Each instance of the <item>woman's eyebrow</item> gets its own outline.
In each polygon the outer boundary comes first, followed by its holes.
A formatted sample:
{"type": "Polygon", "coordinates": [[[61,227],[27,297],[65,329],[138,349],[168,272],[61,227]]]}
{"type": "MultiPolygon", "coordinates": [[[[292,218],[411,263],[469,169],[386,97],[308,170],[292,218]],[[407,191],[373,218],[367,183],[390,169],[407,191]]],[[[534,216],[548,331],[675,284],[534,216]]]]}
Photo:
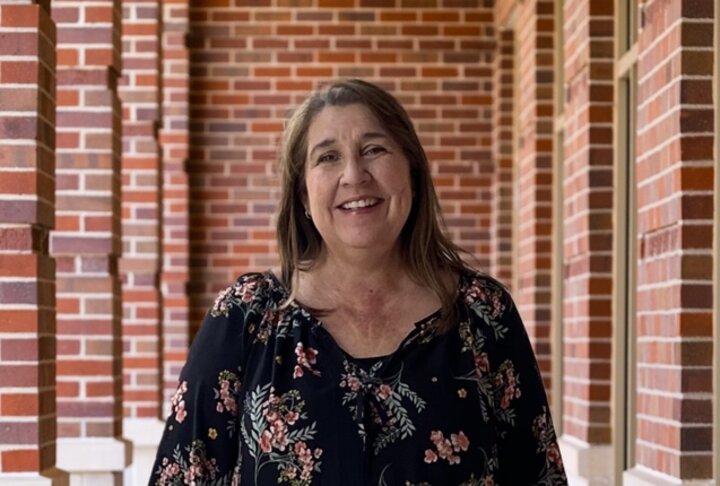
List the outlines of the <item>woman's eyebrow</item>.
{"type": "Polygon", "coordinates": [[[390,138],[385,133],[379,132],[366,132],[361,138],[364,140],[378,138],[390,138]]]}
{"type": "MultiPolygon", "coordinates": [[[[371,139],[382,138],[389,139],[388,135],[382,132],[366,132],[361,136],[361,140],[366,140],[371,139]]],[[[334,139],[326,139],[314,146],[311,150],[309,154],[312,157],[313,153],[319,149],[325,148],[334,144],[337,141],[334,139]]]]}
{"type": "Polygon", "coordinates": [[[314,146],[310,152],[310,157],[316,150],[330,146],[335,143],[335,139],[326,139],[314,146]]]}

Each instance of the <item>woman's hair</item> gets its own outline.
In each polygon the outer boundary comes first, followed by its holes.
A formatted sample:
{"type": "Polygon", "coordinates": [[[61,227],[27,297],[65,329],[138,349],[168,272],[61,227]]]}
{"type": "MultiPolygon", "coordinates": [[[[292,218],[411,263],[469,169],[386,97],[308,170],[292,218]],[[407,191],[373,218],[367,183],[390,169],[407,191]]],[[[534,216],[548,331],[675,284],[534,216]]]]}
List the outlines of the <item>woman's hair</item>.
{"type": "Polygon", "coordinates": [[[305,216],[307,189],[305,185],[305,168],[308,145],[307,137],[310,125],[315,116],[328,106],[345,106],[358,103],[369,109],[387,132],[402,149],[409,163],[413,197],[410,213],[400,235],[401,254],[410,275],[416,282],[432,288],[442,301],[443,329],[448,329],[455,320],[455,285],[449,287],[443,277],[450,271],[457,273],[469,268],[458,255],[462,251],[446,236],[439,203],[432,181],[427,157],[406,111],[394,97],[380,87],[358,79],[337,81],[325,86],[311,95],[293,112],[286,124],[280,155],[281,179],[281,198],[277,229],[277,234],[283,282],[294,296],[293,281],[297,270],[309,270],[320,254],[322,247],[322,238],[310,219],[305,216]]]}

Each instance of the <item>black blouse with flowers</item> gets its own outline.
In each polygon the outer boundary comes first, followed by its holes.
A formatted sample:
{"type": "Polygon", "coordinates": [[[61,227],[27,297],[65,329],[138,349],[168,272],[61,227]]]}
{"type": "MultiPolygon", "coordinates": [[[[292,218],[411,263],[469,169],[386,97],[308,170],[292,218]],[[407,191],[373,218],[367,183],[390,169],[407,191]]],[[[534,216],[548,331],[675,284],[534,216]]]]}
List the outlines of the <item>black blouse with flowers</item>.
{"type": "Polygon", "coordinates": [[[180,379],[149,484],[238,485],[418,486],[567,484],[539,370],[524,327],[510,296],[492,279],[468,272],[459,278],[458,299],[462,299],[464,312],[456,328],[443,334],[437,331],[438,312],[418,322],[393,355],[372,359],[354,359],[342,351],[319,321],[298,305],[280,306],[288,297],[287,291],[271,272],[247,274],[218,296],[194,342],[180,379]]]}

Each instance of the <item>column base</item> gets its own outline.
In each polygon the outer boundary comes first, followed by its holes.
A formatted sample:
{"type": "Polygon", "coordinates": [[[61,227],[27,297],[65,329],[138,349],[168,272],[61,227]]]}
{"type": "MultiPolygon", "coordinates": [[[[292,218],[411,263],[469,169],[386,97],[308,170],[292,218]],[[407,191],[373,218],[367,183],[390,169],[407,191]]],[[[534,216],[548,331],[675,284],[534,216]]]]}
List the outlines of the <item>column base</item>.
{"type": "Polygon", "coordinates": [[[714,486],[716,483],[712,480],[683,480],[669,476],[647,468],[637,466],[628,470],[623,473],[623,486],[674,486],[678,485],[689,486],[714,486]]]}
{"type": "Polygon", "coordinates": [[[70,438],[70,439],[57,439],[57,466],[68,472],[70,476],[70,486],[122,486],[123,470],[131,463],[132,449],[132,444],[123,439],[111,438],[70,438]]]}
{"type": "Polygon", "coordinates": [[[132,463],[126,470],[124,476],[124,486],[131,486],[147,484],[149,478],[152,471],[157,451],[164,429],[165,424],[157,418],[128,418],[123,420],[123,427],[124,435],[133,445],[133,458],[132,463]]]}
{"type": "Polygon", "coordinates": [[[611,445],[592,445],[571,436],[563,435],[558,440],[569,483],[573,486],[609,486],[613,484],[614,452],[611,445]]]}
{"type": "Polygon", "coordinates": [[[0,483],[4,486],[69,486],[69,478],[67,472],[56,468],[51,468],[37,473],[0,473],[0,483]]]}

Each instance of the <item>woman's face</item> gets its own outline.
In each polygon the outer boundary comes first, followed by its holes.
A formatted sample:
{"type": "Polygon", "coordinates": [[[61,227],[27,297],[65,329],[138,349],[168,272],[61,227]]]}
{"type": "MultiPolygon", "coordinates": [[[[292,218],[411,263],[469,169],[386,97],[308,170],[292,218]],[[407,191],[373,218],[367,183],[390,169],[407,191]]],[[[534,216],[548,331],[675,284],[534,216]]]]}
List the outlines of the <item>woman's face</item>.
{"type": "Polygon", "coordinates": [[[308,148],[305,165],[305,181],[308,195],[305,205],[327,248],[332,252],[342,252],[354,249],[371,249],[381,253],[391,250],[396,243],[411,210],[412,194],[409,164],[403,152],[368,108],[361,104],[327,107],[314,117],[308,129],[308,148]]]}

